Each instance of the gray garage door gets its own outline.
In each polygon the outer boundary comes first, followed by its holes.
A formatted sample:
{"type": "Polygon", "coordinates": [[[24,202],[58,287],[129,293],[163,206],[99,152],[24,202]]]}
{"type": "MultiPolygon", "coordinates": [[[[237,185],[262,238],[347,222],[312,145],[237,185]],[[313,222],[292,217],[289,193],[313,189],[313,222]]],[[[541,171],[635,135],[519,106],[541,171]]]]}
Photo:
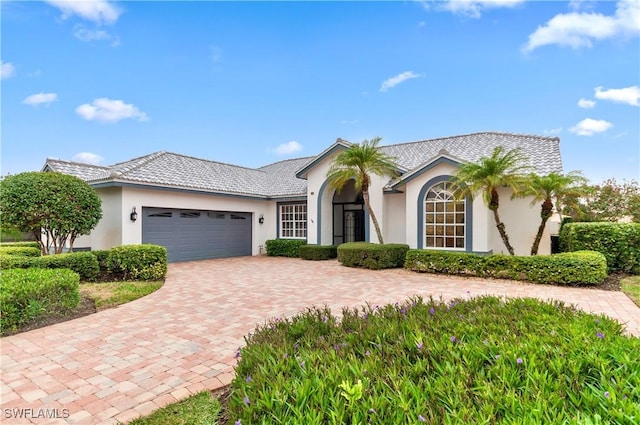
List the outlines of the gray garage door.
{"type": "Polygon", "coordinates": [[[251,236],[252,232],[251,213],[234,212],[171,209],[143,207],[142,242],[161,245],[167,248],[169,262],[251,255],[251,236]]]}

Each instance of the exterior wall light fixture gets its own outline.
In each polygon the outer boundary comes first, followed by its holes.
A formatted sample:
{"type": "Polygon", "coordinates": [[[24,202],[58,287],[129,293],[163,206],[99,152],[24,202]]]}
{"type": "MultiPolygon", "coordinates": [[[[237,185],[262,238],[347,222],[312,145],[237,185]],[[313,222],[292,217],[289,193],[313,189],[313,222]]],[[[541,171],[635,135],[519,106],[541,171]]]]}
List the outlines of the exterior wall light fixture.
{"type": "Polygon", "coordinates": [[[135,222],[137,219],[138,214],[137,214],[135,205],[132,209],[132,212],[130,214],[130,220],[133,222],[135,222]]]}

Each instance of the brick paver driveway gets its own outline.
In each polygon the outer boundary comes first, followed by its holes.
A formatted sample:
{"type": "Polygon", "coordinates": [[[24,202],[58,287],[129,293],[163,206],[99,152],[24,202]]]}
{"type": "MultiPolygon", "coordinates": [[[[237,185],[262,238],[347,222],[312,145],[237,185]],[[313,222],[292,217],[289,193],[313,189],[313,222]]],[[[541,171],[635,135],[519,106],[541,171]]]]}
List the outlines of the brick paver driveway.
{"type": "Polygon", "coordinates": [[[1,423],[114,423],[127,421],[204,389],[214,389],[228,384],[233,377],[234,353],[243,343],[243,337],[258,324],[276,316],[291,315],[310,305],[328,305],[338,311],[344,306],[395,302],[416,295],[450,298],[486,294],[553,298],[576,304],[585,310],[606,314],[626,323],[629,333],[640,336],[640,310],[623,293],[473,279],[463,279],[413,273],[402,270],[372,271],[352,269],[340,266],[336,261],[311,262],[294,259],[262,257],[240,258],[171,264],[165,286],[155,293],[120,307],[49,327],[1,339],[1,423]],[[67,418],[18,420],[15,414],[52,416],[67,418]]]}

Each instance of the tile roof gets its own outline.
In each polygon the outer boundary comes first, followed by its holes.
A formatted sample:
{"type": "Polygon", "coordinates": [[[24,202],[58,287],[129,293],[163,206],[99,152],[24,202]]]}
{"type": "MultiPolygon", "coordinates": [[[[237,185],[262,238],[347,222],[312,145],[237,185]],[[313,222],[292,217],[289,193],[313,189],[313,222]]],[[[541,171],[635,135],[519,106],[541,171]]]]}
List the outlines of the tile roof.
{"type": "MultiPolygon", "coordinates": [[[[106,182],[130,183],[209,192],[253,196],[263,198],[301,196],[306,195],[307,181],[296,177],[298,171],[313,162],[316,157],[308,157],[285,160],[254,169],[167,152],[161,151],[110,166],[99,166],[48,158],[43,168],[77,176],[91,184],[106,182]]],[[[402,167],[411,170],[438,156],[443,149],[448,155],[470,162],[476,161],[483,156],[489,156],[495,147],[502,146],[507,150],[520,147],[537,174],[546,174],[552,171],[562,172],[562,164],[559,149],[559,138],[507,133],[486,132],[391,145],[380,146],[385,153],[396,158],[397,163],[402,167]]]]}

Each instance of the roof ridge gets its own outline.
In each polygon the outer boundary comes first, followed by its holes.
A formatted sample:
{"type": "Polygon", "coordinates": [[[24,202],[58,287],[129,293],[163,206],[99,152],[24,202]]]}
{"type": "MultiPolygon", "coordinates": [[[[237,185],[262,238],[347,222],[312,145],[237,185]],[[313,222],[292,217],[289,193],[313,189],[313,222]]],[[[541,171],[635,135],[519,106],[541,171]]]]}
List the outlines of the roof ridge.
{"type": "Polygon", "coordinates": [[[51,161],[83,166],[88,167],[98,168],[105,169],[109,169],[110,167],[111,166],[106,166],[95,164],[86,163],[77,161],[65,160],[57,158],[47,157],[45,164],[51,161]]]}
{"type": "Polygon", "coordinates": [[[506,136],[527,137],[541,139],[546,139],[550,141],[560,141],[559,137],[543,136],[533,134],[521,133],[508,132],[492,131],[483,131],[479,132],[475,132],[458,135],[444,137],[440,137],[429,139],[425,139],[414,141],[397,143],[388,145],[384,145],[380,146],[381,148],[388,147],[393,147],[397,146],[421,143],[428,142],[433,142],[441,140],[455,139],[472,136],[481,135],[497,135],[506,136]]]}
{"type": "Polygon", "coordinates": [[[274,165],[290,161],[305,160],[306,160],[317,157],[315,155],[311,155],[309,156],[294,158],[285,159],[271,163],[258,167],[258,170],[262,170],[264,168],[274,165]]]}
{"type": "Polygon", "coordinates": [[[136,169],[162,156],[168,152],[165,151],[158,151],[153,153],[115,164],[110,167],[112,171],[120,175],[127,173],[136,169]],[[125,164],[132,164],[126,167],[125,164]],[[123,166],[122,170],[119,166],[123,166]]]}

